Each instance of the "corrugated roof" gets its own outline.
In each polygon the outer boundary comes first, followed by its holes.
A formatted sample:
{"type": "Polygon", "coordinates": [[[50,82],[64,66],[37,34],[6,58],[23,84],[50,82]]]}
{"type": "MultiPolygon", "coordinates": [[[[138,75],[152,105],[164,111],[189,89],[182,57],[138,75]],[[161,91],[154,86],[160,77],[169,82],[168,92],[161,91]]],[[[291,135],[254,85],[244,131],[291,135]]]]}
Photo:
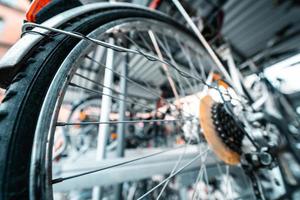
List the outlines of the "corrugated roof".
{"type": "MultiPolygon", "coordinates": [[[[291,25],[290,31],[300,30],[300,7],[293,6],[290,1],[286,1],[278,6],[271,0],[256,1],[250,0],[246,1],[232,0],[227,2],[224,7],[225,15],[224,26],[221,33],[244,55],[247,57],[251,57],[258,52],[266,48],[268,42],[275,37],[276,33],[289,25],[291,25]]],[[[299,47],[299,43],[300,35],[294,40],[299,42],[289,43],[290,48],[299,47]]],[[[285,46],[284,43],[281,45],[285,46]]]]}

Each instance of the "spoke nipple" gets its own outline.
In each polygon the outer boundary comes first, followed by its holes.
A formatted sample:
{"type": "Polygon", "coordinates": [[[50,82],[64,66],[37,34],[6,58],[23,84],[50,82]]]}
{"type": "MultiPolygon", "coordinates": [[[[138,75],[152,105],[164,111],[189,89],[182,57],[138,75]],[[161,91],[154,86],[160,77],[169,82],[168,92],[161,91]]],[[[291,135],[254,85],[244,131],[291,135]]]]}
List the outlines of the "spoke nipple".
{"type": "Polygon", "coordinates": [[[69,82],[69,85],[72,86],[77,86],[77,85],[71,82],[69,82]]]}
{"type": "Polygon", "coordinates": [[[63,178],[56,178],[58,179],[53,179],[51,182],[51,184],[55,184],[61,182],[65,181],[64,180],[63,178]]]}

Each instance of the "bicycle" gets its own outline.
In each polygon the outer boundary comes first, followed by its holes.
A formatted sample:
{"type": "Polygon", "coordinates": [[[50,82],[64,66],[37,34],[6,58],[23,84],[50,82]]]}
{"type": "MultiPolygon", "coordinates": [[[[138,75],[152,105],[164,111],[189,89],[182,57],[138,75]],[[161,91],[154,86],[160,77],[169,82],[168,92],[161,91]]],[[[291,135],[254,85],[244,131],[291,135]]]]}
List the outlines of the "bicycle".
{"type": "MultiPolygon", "coordinates": [[[[225,68],[178,1],[173,1],[193,30],[191,30],[159,12],[125,3],[107,4],[98,3],[85,5],[69,9],[41,24],[33,22],[25,22],[23,29],[23,37],[0,62],[1,87],[7,87],[6,95],[0,107],[0,140],[1,144],[0,159],[0,191],[1,199],[53,199],[53,192],[84,188],[93,188],[93,198],[100,198],[105,192],[100,186],[115,185],[116,198],[122,198],[122,183],[152,177],[159,173],[168,175],[135,199],[143,199],[155,190],[158,199],[166,195],[165,190],[171,182],[181,183],[178,175],[183,175],[192,170],[192,177],[186,179],[175,190],[188,195],[187,189],[191,190],[190,198],[194,199],[202,197],[200,183],[208,187],[224,187],[224,198],[260,199],[277,198],[288,193],[288,189],[283,186],[281,164],[277,162],[277,144],[270,145],[262,136],[270,123],[267,119],[265,125],[258,127],[246,117],[256,112],[251,105],[251,100],[239,84],[232,80],[232,75],[225,68]],[[61,127],[93,124],[98,126],[98,134],[96,158],[97,167],[81,166],[83,170],[61,172],[60,176],[52,177],[53,146],[55,134],[61,127]],[[172,148],[156,149],[145,149],[147,153],[136,150],[131,157],[123,157],[125,153],[124,140],[124,125],[128,123],[176,123],[181,124],[187,121],[201,125],[202,131],[196,130],[180,144],[173,143],[172,148]],[[66,102],[82,93],[92,93],[101,96],[100,121],[72,122],[58,121],[60,111],[66,102]],[[155,110],[156,99],[162,100],[170,109],[172,119],[126,120],[126,105],[134,105],[140,109],[155,110]],[[118,124],[117,151],[119,161],[107,156],[106,146],[110,124],[118,124]],[[109,121],[109,115],[113,99],[119,102],[119,115],[117,121],[109,121]],[[213,81],[212,75],[215,70],[210,67],[215,65],[227,87],[219,86],[220,80],[213,81]],[[168,95],[162,96],[158,87],[164,84],[168,84],[168,95]],[[120,76],[120,90],[115,92],[114,75],[120,76]],[[219,174],[220,180],[223,184],[215,184],[212,178],[219,174]],[[197,101],[200,108],[186,102],[190,99],[197,101]],[[130,93],[140,96],[138,100],[128,99],[130,93]],[[81,85],[83,80],[89,83],[89,87],[81,85]],[[143,61],[137,69],[136,60],[143,61]],[[265,181],[269,176],[275,179],[265,181]],[[151,77],[145,76],[146,71],[151,77]],[[266,192],[271,189],[274,193],[266,192]],[[192,145],[192,138],[196,138],[192,145]]],[[[162,108],[155,111],[161,116],[165,112],[162,108]]]]}

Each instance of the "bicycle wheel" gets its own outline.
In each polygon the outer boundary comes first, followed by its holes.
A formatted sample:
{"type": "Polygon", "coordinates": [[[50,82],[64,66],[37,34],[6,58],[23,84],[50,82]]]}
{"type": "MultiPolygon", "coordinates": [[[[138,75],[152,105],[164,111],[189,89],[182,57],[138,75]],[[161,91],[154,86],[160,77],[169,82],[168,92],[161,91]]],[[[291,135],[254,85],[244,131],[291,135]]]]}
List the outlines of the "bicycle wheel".
{"type": "MultiPolygon", "coordinates": [[[[73,189],[94,187],[93,196],[100,196],[100,186],[112,185],[151,177],[157,174],[170,174],[152,188],[148,188],[140,198],[144,198],[161,185],[154,198],[169,197],[164,191],[171,183],[179,191],[180,187],[172,182],[175,176],[182,172],[191,171],[198,172],[190,179],[196,182],[186,184],[184,188],[193,188],[193,198],[203,197],[203,191],[210,191],[205,196],[216,195],[211,191],[217,191],[229,198],[253,198],[252,185],[244,179],[243,172],[239,166],[230,166],[215,157],[200,137],[198,117],[198,107],[190,107],[193,101],[200,102],[201,91],[207,91],[206,78],[212,64],[202,46],[189,31],[164,15],[142,9],[120,7],[101,12],[84,14],[58,28],[65,30],[80,33],[96,39],[117,45],[132,50],[120,51],[97,45],[88,39],[81,40],[64,34],[50,33],[28,56],[22,69],[14,79],[7,92],[0,109],[1,161],[0,167],[1,187],[0,194],[3,199],[53,199],[53,191],[63,191],[75,186],[73,189]],[[52,166],[55,135],[65,126],[97,124],[99,133],[97,156],[104,165],[87,170],[74,173],[70,172],[54,174],[52,166]],[[108,128],[112,124],[132,124],[134,123],[151,123],[162,141],[154,141],[142,156],[138,158],[133,155],[129,160],[118,163],[114,161],[108,163],[112,158],[105,154],[108,128]],[[61,121],[65,103],[92,93],[101,95],[101,114],[98,122],[92,121],[76,123],[61,121]],[[134,106],[143,115],[145,110],[153,110],[151,120],[119,120],[120,115],[116,117],[109,114],[112,99],[126,105],[134,106]],[[127,81],[126,94],[114,88],[117,84],[114,77],[127,81]],[[168,126],[169,122],[177,128],[171,129],[175,136],[171,137],[159,128],[161,124],[168,126]],[[185,133],[180,146],[175,134],[179,127],[185,133]],[[126,76],[122,74],[122,59],[130,72],[126,76]],[[218,186],[213,186],[216,171],[221,174],[218,186]],[[144,162],[137,168],[136,161],[144,162]],[[121,168],[127,163],[131,168],[121,168]],[[106,114],[106,118],[102,118],[102,112],[106,114]],[[164,148],[160,152],[157,147],[164,148]],[[83,75],[87,70],[89,75],[83,75]],[[93,67],[87,69],[88,64],[93,67]],[[199,183],[205,184],[202,188],[199,183]],[[208,173],[208,168],[213,171],[208,173]],[[82,178],[78,183],[78,178],[82,178]]],[[[242,151],[225,145],[224,150],[231,155],[242,151]]],[[[259,196],[260,190],[255,190],[255,195],[259,196]]],[[[119,147],[124,152],[124,143],[119,147]]],[[[126,108],[123,113],[126,118],[126,108]]],[[[240,164],[237,159],[234,164],[240,164]]]]}

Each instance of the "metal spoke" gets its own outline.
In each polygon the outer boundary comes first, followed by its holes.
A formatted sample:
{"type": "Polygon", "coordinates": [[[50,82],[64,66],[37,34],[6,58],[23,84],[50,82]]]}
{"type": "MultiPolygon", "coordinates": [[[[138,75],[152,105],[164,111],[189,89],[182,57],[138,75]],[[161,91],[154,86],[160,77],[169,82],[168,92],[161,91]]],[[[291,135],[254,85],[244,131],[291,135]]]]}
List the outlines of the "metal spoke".
{"type": "MultiPolygon", "coordinates": [[[[214,89],[218,91],[221,96],[226,95],[227,95],[231,96],[227,93],[222,92],[218,86],[213,86],[209,84],[204,80],[200,77],[197,77],[187,72],[181,70],[180,68],[172,58],[173,57],[169,55],[169,56],[171,59],[171,61],[165,60],[160,60],[162,59],[155,57],[157,56],[153,56],[151,54],[147,54],[147,55],[140,50],[139,47],[134,41],[130,40],[130,42],[132,42],[137,49],[136,51],[137,51],[147,59],[151,61],[157,61],[162,63],[163,64],[170,66],[175,70],[183,77],[186,79],[191,78],[198,81],[208,87],[212,89],[214,89]],[[152,56],[152,59],[150,58],[152,56]],[[146,56],[151,56],[149,57],[146,56]]],[[[239,99],[234,98],[230,97],[233,99],[239,102],[241,102],[241,100],[239,99]]],[[[242,100],[245,100],[247,99],[243,96],[239,94],[240,97],[244,99],[242,100]]],[[[164,51],[167,53],[168,53],[168,51],[164,51]]],[[[128,51],[128,53],[132,53],[130,52],[128,51]]],[[[86,56],[89,58],[91,57],[86,56]]],[[[111,44],[106,44],[109,45],[111,44]]],[[[109,48],[108,46],[107,48],[109,48]]],[[[124,49],[126,49],[125,47],[124,49]]],[[[129,50],[131,50],[130,48],[129,50]]],[[[103,65],[102,63],[101,65],[103,65]]],[[[160,96],[159,98],[161,98],[160,96]]]]}
{"type": "Polygon", "coordinates": [[[229,176],[229,167],[227,164],[226,169],[226,192],[225,199],[228,199],[228,195],[231,199],[232,197],[232,189],[229,176]]]}
{"type": "Polygon", "coordinates": [[[204,171],[203,169],[204,177],[204,181],[206,184],[208,188],[208,195],[211,196],[211,192],[209,188],[210,184],[209,186],[209,179],[208,178],[206,166],[204,166],[204,171]]]}
{"type": "MultiPolygon", "coordinates": [[[[149,88],[147,88],[140,84],[130,78],[122,76],[121,74],[113,70],[109,69],[107,70],[111,70],[111,71],[119,76],[124,78],[138,87],[145,90],[156,97],[163,100],[170,106],[176,106],[172,103],[169,103],[171,102],[167,99],[162,98],[161,96],[154,92],[149,88]]],[[[87,54],[86,58],[87,58],[98,64],[99,66],[104,68],[107,69],[107,67],[103,64],[95,60],[89,56],[87,54]]],[[[188,113],[184,111],[181,111],[184,113],[190,116],[191,117],[197,118],[194,116],[190,113],[188,113]]],[[[175,110],[171,108],[173,111],[175,110]]],[[[97,92],[99,91],[94,91],[97,92]]]]}
{"type": "MultiPolygon", "coordinates": [[[[171,53],[170,48],[167,42],[166,38],[164,38],[165,43],[164,45],[164,41],[163,43],[157,35],[156,37],[159,44],[162,48],[169,58],[172,64],[178,68],[180,68],[176,61],[175,60],[171,53]]],[[[195,91],[192,86],[192,85],[189,80],[190,79],[181,76],[182,80],[184,80],[187,84],[189,88],[193,91],[195,91]]],[[[179,80],[178,73],[175,73],[176,76],[179,83],[181,84],[181,81],[179,80]]],[[[195,92],[194,94],[195,96],[199,98],[195,92]]],[[[181,85],[179,86],[182,88],[184,88],[181,85]]],[[[203,81],[199,82],[202,83],[203,83],[203,81]]],[[[154,35],[156,34],[154,33],[153,33],[154,35]]],[[[195,79],[192,80],[195,81],[195,79]]]]}
{"type": "Polygon", "coordinates": [[[27,29],[36,27],[50,31],[70,36],[76,38],[89,41],[101,46],[111,49],[118,52],[124,52],[141,55],[143,56],[150,61],[156,61],[170,66],[177,70],[178,72],[184,76],[192,78],[196,78],[193,75],[182,71],[175,66],[171,64],[168,60],[162,60],[159,58],[151,54],[146,53],[139,49],[135,49],[137,50],[127,48],[117,45],[112,44],[86,36],[78,32],[66,31],[60,29],[49,27],[44,26],[39,24],[28,22],[27,23],[23,25],[24,30],[28,30],[27,29]]]}
{"type": "MultiPolygon", "coordinates": [[[[106,88],[119,95],[124,96],[126,95],[122,93],[117,91],[114,89],[106,86],[87,77],[83,75],[76,73],[74,75],[78,76],[86,80],[91,82],[96,85],[100,87],[100,89],[104,90],[102,89],[106,88]]],[[[88,87],[82,86],[86,88],[88,87]]]]}
{"type": "MultiPolygon", "coordinates": [[[[112,98],[113,99],[120,101],[126,102],[126,103],[138,105],[142,107],[146,108],[150,110],[152,110],[154,109],[145,104],[136,102],[136,101],[127,100],[108,94],[106,94],[102,92],[95,90],[87,88],[84,87],[74,83],[70,82],[69,85],[71,86],[80,88],[88,91],[91,92],[101,95],[107,96],[112,98]]],[[[165,113],[158,110],[155,111],[161,114],[165,114],[165,113]]],[[[189,115],[188,117],[192,118],[196,118],[196,117],[190,114],[189,115]]]]}
{"type": "Polygon", "coordinates": [[[154,187],[138,198],[137,200],[140,200],[144,198],[154,191],[155,190],[161,186],[166,182],[178,174],[182,171],[187,167],[200,158],[201,158],[202,154],[208,151],[208,148],[207,150],[198,155],[186,164],[171,175],[169,176],[154,187]]]}
{"type": "MultiPolygon", "coordinates": [[[[164,71],[166,75],[171,88],[172,88],[173,93],[177,101],[178,99],[179,101],[179,96],[174,82],[171,76],[170,75],[168,67],[166,64],[162,63],[162,68],[164,71]]],[[[161,51],[158,44],[155,36],[151,30],[149,30],[148,33],[150,37],[155,50],[158,57],[158,58],[162,60],[163,58],[161,51]]]]}
{"type": "Polygon", "coordinates": [[[172,151],[179,149],[184,147],[186,145],[180,145],[182,146],[175,147],[171,149],[166,150],[155,153],[141,157],[129,160],[125,162],[119,163],[105,167],[98,169],[97,169],[82,173],[70,176],[58,178],[52,180],[52,184],[54,184],[65,181],[66,180],[75,178],[86,175],[91,174],[102,171],[112,168],[121,166],[138,161],[144,159],[151,157],[153,157],[157,155],[172,151]]]}
{"type": "Polygon", "coordinates": [[[86,125],[103,124],[111,124],[128,123],[146,123],[161,122],[168,123],[173,122],[177,122],[188,121],[188,119],[184,120],[183,119],[165,120],[159,120],[154,119],[152,120],[139,120],[121,121],[117,121],[99,122],[95,122],[97,121],[91,122],[57,122],[57,126],[77,125],[86,125]]]}
{"type": "MultiPolygon", "coordinates": [[[[173,175],[175,171],[178,167],[184,157],[186,153],[186,148],[191,142],[191,137],[187,143],[186,143],[183,153],[181,154],[180,155],[177,161],[170,174],[171,175],[173,175]]],[[[164,191],[168,184],[170,180],[169,180],[165,182],[162,189],[161,190],[157,198],[155,199],[158,200],[159,200],[164,191]]]]}
{"type": "MultiPolygon", "coordinates": [[[[159,38],[156,36],[154,32],[150,31],[148,31],[147,34],[151,40],[154,47],[156,51],[156,53],[160,59],[164,59],[162,56],[162,54],[159,46],[157,42],[160,42],[159,38]]],[[[174,81],[172,80],[171,73],[169,73],[168,67],[163,63],[162,62],[162,67],[166,74],[174,95],[177,100],[179,97],[179,96],[175,87],[174,81]],[[177,95],[178,97],[176,97],[177,95]]],[[[125,34],[125,38],[131,42],[136,48],[140,49],[140,46],[134,41],[129,37],[126,35],[125,34]]],[[[162,44],[162,46],[164,51],[172,58],[170,51],[170,49],[167,50],[162,44]]],[[[166,99],[164,99],[160,96],[157,97],[164,100],[170,105],[175,105],[171,103],[166,99]]],[[[183,86],[182,88],[181,84],[181,81],[178,81],[180,87],[180,90],[184,92],[183,86]]],[[[153,51],[150,46],[149,44],[145,45],[149,47],[147,48],[151,51],[153,51]]],[[[178,75],[178,73],[175,73],[177,80],[179,80],[178,75]]],[[[146,43],[145,39],[143,39],[144,43],[146,43]]],[[[186,81],[189,83],[187,80],[188,79],[183,79],[186,81]]],[[[186,114],[191,115],[190,113],[186,113],[186,114]]],[[[173,62],[171,59],[171,63],[173,62]]],[[[142,37],[141,35],[140,37],[142,37]]],[[[184,94],[186,93],[182,93],[184,94]]],[[[179,67],[178,68],[179,70],[179,67]]]]}
{"type": "MultiPolygon", "coordinates": [[[[152,47],[151,46],[146,40],[144,36],[139,32],[137,32],[137,35],[142,39],[143,43],[144,45],[145,43],[145,47],[146,45],[149,51],[153,51],[152,47]]],[[[148,35],[148,33],[145,34],[148,35]]]]}
{"type": "MultiPolygon", "coordinates": [[[[152,33],[154,37],[155,37],[158,44],[167,55],[171,61],[171,63],[179,68],[177,65],[177,64],[171,53],[171,51],[165,37],[164,36],[165,45],[160,39],[153,31],[152,33]]],[[[185,90],[182,85],[178,75],[179,75],[178,73],[174,73],[174,74],[176,78],[178,83],[179,83],[179,87],[182,93],[186,96],[185,90]]],[[[195,91],[192,87],[188,79],[181,76],[182,80],[186,82],[187,84],[191,89],[191,91],[195,91]]],[[[193,96],[195,96],[199,99],[200,99],[197,94],[197,93],[194,92],[193,96]]]]}
{"type": "MultiPolygon", "coordinates": [[[[151,31],[149,32],[148,30],[147,34],[152,42],[152,46],[154,46],[156,51],[156,53],[160,59],[163,59],[161,51],[158,44],[157,43],[158,37],[155,37],[155,33],[151,31]]],[[[175,96],[178,96],[175,86],[171,76],[173,74],[170,74],[167,66],[166,65],[162,63],[162,67],[165,72],[167,76],[168,81],[170,84],[172,88],[173,93],[176,99],[177,99],[179,98],[175,96]]],[[[133,45],[139,49],[140,47],[138,44],[129,37],[127,36],[125,36],[133,45]]],[[[143,41],[150,51],[154,51],[153,50],[150,46],[145,40],[144,37],[139,34],[143,41]]],[[[180,90],[184,92],[182,93],[185,94],[180,81],[178,81],[180,90]]],[[[178,75],[176,72],[175,75],[177,79],[178,80],[178,75]]],[[[166,100],[169,105],[170,103],[166,100]]],[[[191,115],[189,112],[188,115],[191,115]]],[[[165,48],[164,51],[166,51],[165,48]]],[[[160,97],[159,97],[159,98],[163,99],[160,97]]],[[[172,105],[174,105],[173,103],[172,105]]]]}
{"type": "MultiPolygon", "coordinates": [[[[171,62],[173,58],[171,52],[171,51],[168,44],[166,37],[164,37],[164,43],[160,41],[159,37],[157,37],[159,43],[164,51],[171,60],[171,62]]],[[[181,81],[182,80],[186,82],[189,82],[186,79],[181,76],[178,76],[181,74],[175,73],[174,74],[174,75],[179,85],[180,90],[183,96],[186,96],[186,92],[181,81]]]]}
{"type": "MultiPolygon", "coordinates": [[[[196,76],[200,78],[199,74],[195,67],[191,57],[189,53],[188,53],[186,48],[182,45],[184,44],[180,44],[182,43],[178,41],[178,38],[176,38],[176,42],[177,42],[180,48],[185,56],[186,59],[190,67],[191,74],[192,73],[196,74],[196,76]]],[[[197,85],[197,81],[193,79],[192,81],[193,81],[196,88],[197,85]]],[[[197,57],[199,56],[194,56],[197,57]]]]}
{"type": "MultiPolygon", "coordinates": [[[[145,104],[139,103],[135,101],[126,100],[109,94],[106,94],[102,92],[95,90],[87,88],[84,87],[74,83],[70,82],[69,85],[75,87],[83,89],[88,91],[94,93],[101,95],[107,96],[112,98],[116,100],[122,101],[128,103],[138,105],[145,108],[152,110],[153,108],[150,107],[145,104]]],[[[164,114],[164,113],[158,110],[156,111],[162,114],[164,114]]]]}
{"type": "Polygon", "coordinates": [[[198,193],[197,190],[199,184],[202,179],[204,167],[202,164],[200,167],[200,169],[198,173],[197,178],[194,185],[194,190],[192,196],[192,200],[194,200],[196,197],[198,193]]]}
{"type": "MultiPolygon", "coordinates": [[[[115,94],[120,95],[124,97],[139,98],[143,98],[143,97],[136,95],[131,94],[127,94],[125,95],[124,93],[117,91],[117,90],[106,86],[91,79],[87,77],[77,73],[73,74],[77,76],[78,76],[86,80],[91,82],[100,87],[100,89],[104,90],[102,89],[106,88],[110,90],[115,93],[115,94]]],[[[83,86],[82,86],[80,87],[85,87],[83,86]]],[[[76,87],[78,86],[77,84],[76,87]]]]}
{"type": "MultiPolygon", "coordinates": [[[[201,163],[199,172],[197,178],[197,179],[194,185],[194,189],[192,197],[192,200],[194,200],[197,196],[198,192],[197,191],[198,186],[200,182],[203,178],[204,171],[206,167],[203,163],[202,165],[201,163]]],[[[207,152],[206,154],[205,152],[204,157],[203,156],[201,162],[204,163],[207,157],[207,152]]]]}
{"type": "MultiPolygon", "coordinates": [[[[112,49],[118,52],[124,52],[141,55],[143,56],[150,61],[154,61],[159,62],[163,64],[165,64],[171,67],[177,71],[180,75],[186,78],[192,78],[204,84],[210,88],[215,89],[221,93],[222,94],[223,94],[218,87],[212,86],[208,84],[201,78],[200,79],[191,74],[187,72],[183,71],[175,65],[173,65],[170,61],[166,60],[162,60],[159,58],[150,54],[144,52],[139,49],[135,49],[137,50],[127,48],[117,45],[110,44],[106,42],[89,37],[84,35],[80,33],[69,31],[65,31],[60,29],[49,27],[44,26],[39,24],[28,22],[27,23],[23,25],[23,27],[25,31],[25,33],[27,29],[36,27],[50,31],[70,36],[76,38],[88,41],[107,48],[112,49]]],[[[237,94],[246,101],[247,98],[240,94],[237,94]]],[[[240,101],[239,99],[235,99],[235,100],[240,101]]]]}
{"type": "MultiPolygon", "coordinates": [[[[158,98],[160,98],[160,95],[157,93],[153,91],[149,88],[145,87],[142,85],[138,83],[132,79],[128,77],[123,76],[123,75],[118,72],[114,70],[108,69],[110,70],[115,74],[116,74],[120,77],[126,78],[125,79],[133,84],[138,87],[145,90],[154,96],[158,98]]],[[[103,64],[90,57],[91,56],[87,55],[85,57],[96,63],[101,67],[105,69],[107,69],[107,67],[103,64]]]]}
{"type": "MultiPolygon", "coordinates": [[[[181,70],[177,65],[174,65],[174,63],[177,63],[171,60],[171,63],[169,60],[165,60],[162,56],[158,56],[159,60],[163,60],[167,62],[168,63],[163,63],[163,62],[161,63],[169,66],[176,70],[182,77],[188,78],[192,78],[201,82],[205,84],[206,84],[204,80],[205,79],[201,80],[201,77],[199,81],[199,77],[194,77],[193,75],[181,70]]],[[[129,37],[126,34],[125,37],[126,38],[138,49],[140,49],[140,46],[134,41],[129,37]]],[[[159,43],[159,38],[154,35],[156,34],[151,31],[149,32],[151,32],[150,35],[148,30],[148,35],[149,35],[151,40],[154,38],[152,37],[153,35],[155,39],[154,43],[156,43],[155,41],[157,40],[159,43]]],[[[170,52],[166,51],[166,49],[163,50],[167,53],[168,53],[168,56],[171,57],[173,56],[169,56],[170,54],[170,52]]],[[[149,51],[154,51],[150,48],[149,47],[149,43],[148,45],[145,45],[151,50],[149,51]]],[[[157,51],[156,54],[159,54],[157,51]]],[[[156,57],[155,55],[154,57],[156,57]]],[[[159,49],[159,46],[158,47],[159,49]]]]}

